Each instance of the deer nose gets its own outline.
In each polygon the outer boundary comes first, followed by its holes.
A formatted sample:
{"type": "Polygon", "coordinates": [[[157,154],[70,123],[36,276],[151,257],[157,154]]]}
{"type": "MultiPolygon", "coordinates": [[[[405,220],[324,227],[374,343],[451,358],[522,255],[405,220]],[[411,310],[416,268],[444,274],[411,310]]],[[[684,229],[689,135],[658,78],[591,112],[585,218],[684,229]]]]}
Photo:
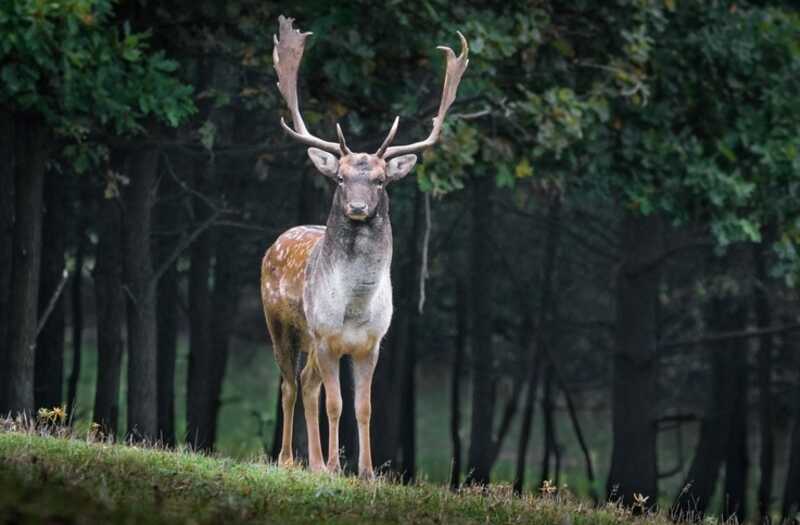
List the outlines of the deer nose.
{"type": "Polygon", "coordinates": [[[366,202],[362,201],[351,201],[348,205],[348,215],[365,215],[367,210],[367,206],[366,202]]]}

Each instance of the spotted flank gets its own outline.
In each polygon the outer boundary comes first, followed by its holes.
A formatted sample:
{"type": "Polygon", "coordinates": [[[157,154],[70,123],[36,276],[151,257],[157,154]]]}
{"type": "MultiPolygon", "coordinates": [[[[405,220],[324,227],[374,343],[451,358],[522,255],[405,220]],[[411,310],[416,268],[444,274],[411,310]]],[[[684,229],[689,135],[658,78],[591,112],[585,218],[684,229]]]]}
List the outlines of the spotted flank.
{"type": "Polygon", "coordinates": [[[288,320],[302,315],[302,300],[306,266],[312,251],[319,241],[323,238],[325,231],[325,226],[296,226],[283,233],[267,251],[262,262],[261,294],[264,308],[276,313],[280,317],[288,320]]]}

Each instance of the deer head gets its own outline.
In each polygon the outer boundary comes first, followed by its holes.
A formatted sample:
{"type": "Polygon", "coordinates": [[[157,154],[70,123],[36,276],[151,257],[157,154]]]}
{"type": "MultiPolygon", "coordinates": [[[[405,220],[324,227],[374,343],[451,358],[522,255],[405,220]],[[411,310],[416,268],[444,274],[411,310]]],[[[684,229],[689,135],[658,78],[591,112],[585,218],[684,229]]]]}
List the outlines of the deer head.
{"type": "Polygon", "coordinates": [[[415,153],[435,144],[439,137],[446,114],[455,98],[458,86],[468,63],[468,44],[463,35],[458,33],[461,43],[461,53],[457,56],[449,47],[441,46],[437,48],[445,53],[447,64],[442,96],[437,114],[433,119],[433,129],[425,140],[402,146],[392,146],[399,122],[399,116],[395,118],[388,135],[375,153],[354,153],[348,147],[340,125],[336,125],[338,142],[326,141],[310,133],[304,123],[299,108],[297,89],[297,76],[304,49],[305,40],[311,33],[302,33],[292,27],[293,19],[279,16],[279,36],[274,38],[273,63],[278,76],[278,87],[291,113],[292,128],[281,118],[281,126],[294,139],[310,146],[308,155],[319,172],[336,181],[338,185],[334,198],[346,216],[353,220],[366,220],[373,216],[384,194],[386,185],[404,177],[413,169],[417,159],[415,153]]]}

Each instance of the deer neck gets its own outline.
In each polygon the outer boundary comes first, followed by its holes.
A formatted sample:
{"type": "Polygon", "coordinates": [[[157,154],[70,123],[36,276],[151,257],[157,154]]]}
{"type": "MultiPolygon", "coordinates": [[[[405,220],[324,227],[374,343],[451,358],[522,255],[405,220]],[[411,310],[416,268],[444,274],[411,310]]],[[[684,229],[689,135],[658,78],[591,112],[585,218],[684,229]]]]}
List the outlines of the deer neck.
{"type": "Polygon", "coordinates": [[[363,279],[359,279],[360,285],[369,282],[370,274],[381,271],[390,266],[392,254],[392,233],[388,210],[389,206],[387,195],[383,194],[373,216],[364,221],[354,221],[345,216],[335,201],[326,224],[326,231],[322,246],[322,259],[342,268],[350,268],[364,273],[363,279]]]}
{"type": "Polygon", "coordinates": [[[337,296],[337,300],[346,305],[345,320],[357,320],[368,307],[377,290],[388,282],[392,253],[392,233],[389,215],[388,197],[384,193],[374,215],[366,221],[355,221],[345,217],[335,200],[327,221],[325,236],[322,240],[315,270],[326,274],[333,279],[324,279],[333,288],[329,290],[337,296]]]}

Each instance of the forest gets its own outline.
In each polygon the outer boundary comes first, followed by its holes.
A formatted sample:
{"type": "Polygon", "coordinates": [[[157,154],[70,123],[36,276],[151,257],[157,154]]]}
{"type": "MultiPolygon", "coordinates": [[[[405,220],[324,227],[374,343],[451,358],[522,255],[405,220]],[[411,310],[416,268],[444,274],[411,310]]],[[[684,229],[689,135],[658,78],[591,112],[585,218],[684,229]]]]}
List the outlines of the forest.
{"type": "MultiPolygon", "coordinates": [[[[6,0],[0,3],[0,414],[21,418],[52,417],[124,443],[155,442],[231,457],[279,457],[282,418],[278,372],[259,294],[262,256],[279,235],[295,225],[326,224],[336,184],[319,173],[305,150],[280,127],[291,114],[278,88],[273,53],[280,14],[310,33],[297,83],[303,115],[312,134],[334,142],[339,124],[352,151],[376,151],[398,115],[397,143],[407,144],[427,137],[440,100],[446,62],[437,45],[459,50],[459,31],[469,43],[469,62],[437,144],[422,151],[411,175],[390,185],[394,311],[372,384],[372,458],[377,469],[407,483],[422,479],[453,487],[507,484],[515,494],[568,490],[589,501],[662,509],[677,517],[709,515],[766,522],[800,517],[800,176],[800,10],[793,2],[761,0],[560,0],[347,2],[84,0],[6,0]]],[[[339,440],[346,472],[355,472],[358,451],[352,364],[345,356],[340,371],[343,408],[339,440]]],[[[302,401],[295,406],[295,455],[307,457],[302,401]]]]}

